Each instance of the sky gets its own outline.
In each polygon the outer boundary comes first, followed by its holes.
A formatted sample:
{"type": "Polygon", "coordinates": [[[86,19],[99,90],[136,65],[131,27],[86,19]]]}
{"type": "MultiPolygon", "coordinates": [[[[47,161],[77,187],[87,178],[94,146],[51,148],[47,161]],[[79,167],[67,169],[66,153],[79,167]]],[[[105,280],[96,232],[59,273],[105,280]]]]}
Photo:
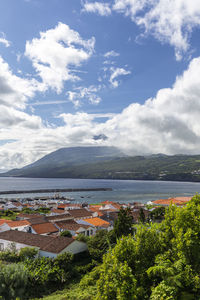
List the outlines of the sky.
{"type": "Polygon", "coordinates": [[[129,155],[146,155],[159,153],[170,154],[200,154],[200,9],[199,0],[106,0],[102,1],[82,0],[0,0],[0,170],[19,168],[35,161],[45,155],[62,147],[87,146],[116,146],[129,155]]]}

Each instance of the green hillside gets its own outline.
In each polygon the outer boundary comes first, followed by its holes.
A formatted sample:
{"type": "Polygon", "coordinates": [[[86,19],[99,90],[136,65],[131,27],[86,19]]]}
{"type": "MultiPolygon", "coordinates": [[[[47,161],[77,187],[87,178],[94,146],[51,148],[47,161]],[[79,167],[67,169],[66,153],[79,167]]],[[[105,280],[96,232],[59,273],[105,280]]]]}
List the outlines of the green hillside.
{"type": "Polygon", "coordinates": [[[133,157],[124,155],[121,151],[113,147],[76,147],[61,149],[46,156],[32,164],[20,169],[16,169],[0,175],[3,176],[31,177],[74,178],[92,178],[115,179],[128,179],[151,180],[167,180],[190,181],[200,181],[200,155],[179,155],[169,156],[160,154],[148,156],[135,156],[133,157]]]}

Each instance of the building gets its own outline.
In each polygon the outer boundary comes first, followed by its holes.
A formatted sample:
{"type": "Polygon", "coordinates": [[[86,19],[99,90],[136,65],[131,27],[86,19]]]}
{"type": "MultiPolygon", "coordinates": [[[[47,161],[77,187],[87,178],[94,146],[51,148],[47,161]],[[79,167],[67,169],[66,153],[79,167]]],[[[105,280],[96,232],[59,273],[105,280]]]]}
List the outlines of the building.
{"type": "Polygon", "coordinates": [[[62,237],[58,236],[58,237],[45,236],[37,234],[33,234],[20,231],[8,230],[10,231],[0,232],[0,251],[4,251],[4,250],[13,248],[13,245],[18,252],[21,248],[30,247],[37,248],[39,252],[39,256],[50,257],[54,258],[58,255],[67,252],[69,252],[73,254],[77,254],[83,252],[87,250],[87,246],[84,242],[77,241],[72,238],[62,237]]]}

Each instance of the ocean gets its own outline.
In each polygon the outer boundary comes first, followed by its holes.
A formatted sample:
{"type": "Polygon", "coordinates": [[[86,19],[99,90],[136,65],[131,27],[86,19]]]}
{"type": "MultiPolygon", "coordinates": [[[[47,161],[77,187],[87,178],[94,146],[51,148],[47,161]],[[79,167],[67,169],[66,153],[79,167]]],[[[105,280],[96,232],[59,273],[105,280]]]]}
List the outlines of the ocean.
{"type": "MultiPolygon", "coordinates": [[[[81,202],[96,203],[107,200],[125,203],[138,201],[139,202],[147,203],[147,201],[178,196],[191,196],[197,193],[200,193],[200,183],[182,182],[156,181],[128,180],[112,180],[90,179],[85,179],[39,178],[23,178],[1,177],[0,180],[0,191],[26,190],[43,189],[86,188],[112,188],[112,191],[70,192],[66,192],[58,193],[62,196],[73,198],[73,202],[81,202]]],[[[20,198],[49,195],[48,196],[54,195],[54,193],[48,193],[42,194],[36,193],[32,194],[26,193],[28,194],[18,194],[0,195],[0,198],[20,198]]]]}

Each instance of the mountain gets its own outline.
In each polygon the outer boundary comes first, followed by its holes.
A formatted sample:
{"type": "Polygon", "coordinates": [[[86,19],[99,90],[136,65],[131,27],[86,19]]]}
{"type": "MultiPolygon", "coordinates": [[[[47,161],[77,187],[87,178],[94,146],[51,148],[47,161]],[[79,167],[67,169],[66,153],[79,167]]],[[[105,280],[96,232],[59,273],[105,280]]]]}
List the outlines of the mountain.
{"type": "Polygon", "coordinates": [[[74,147],[70,148],[63,148],[49,154],[37,161],[21,169],[14,169],[6,173],[0,174],[0,176],[34,177],[75,178],[91,178],[114,179],[156,180],[187,181],[200,181],[200,155],[174,155],[170,156],[162,154],[143,156],[127,156],[118,149],[114,147],[74,147]]]}
{"type": "Polygon", "coordinates": [[[117,157],[123,157],[127,156],[117,148],[113,147],[106,147],[100,146],[98,147],[78,147],[62,148],[47,155],[43,157],[35,162],[20,169],[14,169],[0,175],[1,176],[36,177],[55,177],[60,177],[59,174],[60,170],[67,168],[71,169],[75,166],[78,166],[84,164],[89,164],[104,161],[111,160],[117,157]]]}

